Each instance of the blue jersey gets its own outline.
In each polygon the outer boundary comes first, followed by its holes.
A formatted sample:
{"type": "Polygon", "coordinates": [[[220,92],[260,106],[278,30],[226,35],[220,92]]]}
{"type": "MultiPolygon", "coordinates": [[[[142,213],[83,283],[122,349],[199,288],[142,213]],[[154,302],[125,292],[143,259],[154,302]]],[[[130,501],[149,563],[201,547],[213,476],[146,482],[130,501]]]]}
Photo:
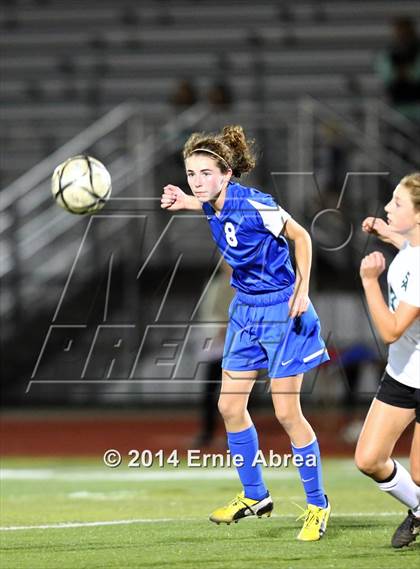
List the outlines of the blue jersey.
{"type": "Polygon", "coordinates": [[[259,295],[294,289],[295,275],[291,262],[287,240],[281,235],[284,225],[291,216],[277,204],[271,195],[263,193],[255,189],[230,182],[227,187],[225,203],[221,211],[218,215],[209,203],[201,204],[209,222],[213,237],[226,261],[233,269],[231,284],[240,294],[259,295]]]}

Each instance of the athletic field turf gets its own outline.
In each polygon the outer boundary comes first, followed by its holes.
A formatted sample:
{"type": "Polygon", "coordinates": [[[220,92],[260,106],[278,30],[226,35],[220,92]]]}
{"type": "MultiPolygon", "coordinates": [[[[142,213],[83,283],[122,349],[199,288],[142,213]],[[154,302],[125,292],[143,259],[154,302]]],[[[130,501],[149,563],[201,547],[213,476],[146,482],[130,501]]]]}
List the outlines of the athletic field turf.
{"type": "Polygon", "coordinates": [[[295,538],[301,523],[295,521],[300,511],[295,504],[304,505],[299,481],[294,467],[266,470],[266,480],[275,502],[275,514],[269,519],[247,519],[229,526],[213,524],[206,519],[212,509],[227,502],[238,490],[235,472],[225,469],[208,469],[177,467],[130,469],[125,466],[109,470],[99,460],[6,459],[2,461],[1,544],[1,568],[18,569],[198,568],[227,569],[283,568],[392,569],[419,567],[420,541],[410,548],[398,551],[392,549],[389,543],[393,531],[405,515],[405,510],[397,502],[375,488],[374,484],[356,471],[350,460],[325,460],[325,480],[333,510],[326,536],[318,543],[299,543],[295,538]]]}

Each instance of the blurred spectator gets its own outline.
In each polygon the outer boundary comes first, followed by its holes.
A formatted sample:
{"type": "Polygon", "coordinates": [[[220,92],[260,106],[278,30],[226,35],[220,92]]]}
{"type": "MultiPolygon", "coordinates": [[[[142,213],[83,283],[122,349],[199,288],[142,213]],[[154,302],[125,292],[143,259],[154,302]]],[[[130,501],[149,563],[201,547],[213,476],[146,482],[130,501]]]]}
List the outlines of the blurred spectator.
{"type": "Polygon", "coordinates": [[[128,5],[123,8],[121,14],[121,22],[126,26],[130,26],[132,27],[140,25],[140,19],[139,15],[135,6],[128,5]]]}
{"type": "Polygon", "coordinates": [[[200,321],[220,324],[218,335],[213,341],[207,364],[206,374],[203,381],[204,385],[201,403],[201,431],[195,441],[196,446],[207,445],[212,442],[215,432],[218,414],[217,405],[217,397],[220,389],[222,372],[221,368],[229,305],[234,295],[234,291],[230,285],[231,269],[226,263],[222,262],[219,271],[210,284],[200,308],[200,321]]]}
{"type": "Polygon", "coordinates": [[[383,52],[378,59],[376,68],[385,85],[388,98],[392,106],[408,118],[420,123],[420,45],[414,22],[408,17],[398,17],[393,22],[393,39],[388,49],[383,52]]]}
{"type": "Polygon", "coordinates": [[[330,361],[322,365],[319,369],[319,374],[316,379],[316,391],[317,403],[327,407],[334,405],[352,411],[356,411],[358,406],[362,405],[375,394],[381,376],[385,367],[386,363],[374,347],[357,341],[349,345],[338,348],[332,345],[328,347],[330,361]]]}
{"type": "Polygon", "coordinates": [[[178,84],[174,92],[170,98],[170,102],[173,106],[179,110],[185,109],[197,103],[198,102],[198,98],[196,90],[192,82],[186,79],[182,79],[178,84]]]}
{"type": "Polygon", "coordinates": [[[349,145],[342,131],[340,124],[335,121],[331,120],[322,123],[320,127],[320,133],[321,140],[318,146],[319,160],[320,168],[323,173],[323,186],[325,190],[327,198],[327,207],[336,207],[338,197],[346,175],[349,169],[349,156],[350,150],[349,145]]]}
{"type": "Polygon", "coordinates": [[[360,403],[360,386],[363,375],[363,368],[368,364],[373,364],[377,370],[376,375],[379,381],[386,363],[380,359],[377,352],[372,348],[360,343],[355,343],[342,350],[340,355],[341,365],[346,376],[348,390],[345,395],[344,405],[350,409],[353,409],[355,405],[360,403]]]}
{"type": "Polygon", "coordinates": [[[66,55],[62,56],[57,62],[57,67],[59,71],[68,76],[73,76],[76,74],[77,68],[75,60],[73,57],[66,55]]]}
{"type": "MultiPolygon", "coordinates": [[[[185,168],[181,150],[183,144],[186,138],[191,134],[190,127],[182,128],[169,122],[165,127],[163,132],[169,149],[171,149],[171,153],[163,158],[162,167],[156,169],[162,173],[162,180],[160,185],[164,185],[164,179],[170,178],[174,184],[182,187],[185,183],[185,168]]],[[[191,80],[184,78],[177,83],[173,92],[169,97],[168,101],[172,108],[172,112],[174,116],[182,113],[199,102],[198,94],[195,86],[191,80]]],[[[157,187],[159,187],[160,179],[157,178],[158,182],[157,187]]]]}
{"type": "Polygon", "coordinates": [[[207,99],[209,104],[216,110],[222,111],[227,109],[231,106],[232,102],[232,96],[231,91],[229,87],[226,83],[222,82],[215,82],[210,88],[207,94],[207,99]]]}

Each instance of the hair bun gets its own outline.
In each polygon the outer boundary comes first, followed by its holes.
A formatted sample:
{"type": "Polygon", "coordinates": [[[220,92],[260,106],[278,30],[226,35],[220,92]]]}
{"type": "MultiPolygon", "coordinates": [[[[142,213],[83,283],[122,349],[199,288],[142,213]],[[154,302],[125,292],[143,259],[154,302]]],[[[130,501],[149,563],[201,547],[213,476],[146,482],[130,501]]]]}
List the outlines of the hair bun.
{"type": "Polygon", "coordinates": [[[184,145],[183,153],[184,161],[188,158],[195,152],[206,151],[214,155],[220,169],[225,173],[230,166],[235,177],[239,178],[241,175],[250,171],[255,167],[256,161],[253,150],[254,140],[247,140],[243,128],[239,125],[228,125],[223,128],[221,133],[216,134],[200,133],[193,133],[184,145]]]}
{"type": "Polygon", "coordinates": [[[242,126],[238,125],[228,125],[223,128],[221,137],[224,143],[232,149],[233,153],[232,169],[235,176],[240,177],[241,175],[250,171],[255,167],[256,161],[253,149],[255,142],[247,139],[242,126]]]}

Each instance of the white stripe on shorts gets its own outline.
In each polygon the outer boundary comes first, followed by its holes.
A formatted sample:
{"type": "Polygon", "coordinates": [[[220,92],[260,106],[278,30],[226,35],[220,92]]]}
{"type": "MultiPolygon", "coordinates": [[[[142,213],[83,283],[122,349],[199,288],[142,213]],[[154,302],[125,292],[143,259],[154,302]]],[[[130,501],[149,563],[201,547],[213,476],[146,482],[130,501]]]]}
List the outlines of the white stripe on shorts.
{"type": "Polygon", "coordinates": [[[322,349],[317,351],[311,354],[310,355],[303,358],[303,362],[306,363],[317,357],[325,352],[325,348],[322,349]]]}

